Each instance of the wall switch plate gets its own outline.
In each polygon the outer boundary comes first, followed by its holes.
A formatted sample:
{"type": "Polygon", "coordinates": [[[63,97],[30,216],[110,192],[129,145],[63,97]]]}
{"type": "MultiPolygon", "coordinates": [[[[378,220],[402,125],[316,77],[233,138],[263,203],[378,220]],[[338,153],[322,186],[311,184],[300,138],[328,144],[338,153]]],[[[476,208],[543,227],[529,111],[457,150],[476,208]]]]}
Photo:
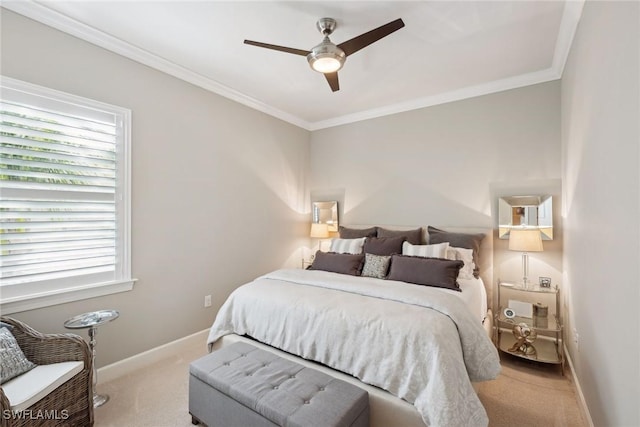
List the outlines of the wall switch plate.
{"type": "Polygon", "coordinates": [[[211,307],[212,304],[211,295],[206,295],[204,301],[204,307],[211,307]]]}

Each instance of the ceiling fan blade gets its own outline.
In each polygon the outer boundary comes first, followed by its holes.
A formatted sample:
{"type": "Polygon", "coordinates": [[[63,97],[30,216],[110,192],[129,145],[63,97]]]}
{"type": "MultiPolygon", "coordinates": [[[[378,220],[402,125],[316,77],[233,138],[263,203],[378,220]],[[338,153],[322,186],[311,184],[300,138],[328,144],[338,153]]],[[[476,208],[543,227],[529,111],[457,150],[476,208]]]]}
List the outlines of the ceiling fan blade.
{"type": "Polygon", "coordinates": [[[326,73],[324,74],[326,79],[330,86],[332,91],[335,92],[339,90],[339,85],[338,74],[339,73],[336,72],[332,73],[326,73]]]}
{"type": "Polygon", "coordinates": [[[405,25],[401,18],[388,23],[361,35],[355,37],[338,45],[338,47],[344,51],[347,56],[352,54],[390,34],[404,27],[405,25]]]}
{"type": "Polygon", "coordinates": [[[284,52],[303,56],[307,56],[310,52],[305,50],[298,49],[286,47],[270,44],[264,43],[248,40],[244,40],[244,43],[250,45],[284,52]]]}

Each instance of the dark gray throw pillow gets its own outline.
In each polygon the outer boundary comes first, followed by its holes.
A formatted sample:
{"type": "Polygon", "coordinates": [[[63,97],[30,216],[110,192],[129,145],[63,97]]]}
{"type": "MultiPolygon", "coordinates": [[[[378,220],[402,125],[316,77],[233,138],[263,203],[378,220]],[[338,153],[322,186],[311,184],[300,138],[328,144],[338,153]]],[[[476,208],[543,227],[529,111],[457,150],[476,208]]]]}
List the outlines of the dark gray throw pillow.
{"type": "Polygon", "coordinates": [[[325,252],[317,251],[313,262],[309,269],[310,270],[320,270],[344,274],[358,276],[360,275],[363,267],[365,257],[364,254],[341,254],[330,252],[325,252]]]}
{"type": "Polygon", "coordinates": [[[422,228],[415,229],[411,230],[390,230],[378,227],[377,232],[377,237],[382,238],[405,236],[408,242],[414,245],[418,245],[423,244],[422,237],[422,228]]]}
{"type": "Polygon", "coordinates": [[[481,241],[486,236],[483,234],[473,234],[449,232],[435,228],[435,227],[428,226],[428,234],[429,238],[428,243],[431,244],[449,242],[449,246],[469,249],[473,249],[473,260],[475,264],[474,275],[477,279],[479,276],[479,253],[481,241]]]}
{"type": "Polygon", "coordinates": [[[339,230],[340,238],[346,239],[350,239],[366,237],[377,237],[377,227],[373,227],[364,229],[358,229],[350,228],[339,226],[339,230]]]}
{"type": "Polygon", "coordinates": [[[462,261],[456,261],[437,258],[432,258],[416,257],[400,255],[392,256],[390,271],[386,279],[401,281],[421,285],[445,288],[460,291],[457,281],[458,273],[465,263],[462,261]]]}
{"type": "Polygon", "coordinates": [[[363,252],[376,255],[389,256],[395,254],[401,254],[403,242],[407,239],[404,235],[403,236],[384,238],[378,238],[370,237],[366,238],[363,248],[363,252]]]}

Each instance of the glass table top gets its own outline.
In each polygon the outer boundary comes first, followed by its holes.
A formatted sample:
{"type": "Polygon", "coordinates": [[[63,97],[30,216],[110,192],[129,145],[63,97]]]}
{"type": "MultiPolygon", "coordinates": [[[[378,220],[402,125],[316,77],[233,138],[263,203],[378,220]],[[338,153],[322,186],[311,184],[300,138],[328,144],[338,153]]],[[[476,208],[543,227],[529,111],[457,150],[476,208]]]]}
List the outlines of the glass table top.
{"type": "Polygon", "coordinates": [[[70,329],[89,328],[94,326],[98,326],[116,319],[119,317],[119,312],[115,310],[101,310],[92,312],[84,313],[69,319],[64,322],[64,326],[70,329]]]}

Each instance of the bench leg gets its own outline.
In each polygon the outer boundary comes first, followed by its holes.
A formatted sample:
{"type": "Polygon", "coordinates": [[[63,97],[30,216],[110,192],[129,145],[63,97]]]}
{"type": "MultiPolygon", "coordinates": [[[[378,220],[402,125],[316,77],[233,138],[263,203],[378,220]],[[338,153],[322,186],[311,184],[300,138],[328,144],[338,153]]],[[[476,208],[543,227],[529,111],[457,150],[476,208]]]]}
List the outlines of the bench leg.
{"type": "Polygon", "coordinates": [[[197,425],[201,423],[201,421],[194,416],[192,414],[192,419],[191,421],[192,425],[197,425]]]}

